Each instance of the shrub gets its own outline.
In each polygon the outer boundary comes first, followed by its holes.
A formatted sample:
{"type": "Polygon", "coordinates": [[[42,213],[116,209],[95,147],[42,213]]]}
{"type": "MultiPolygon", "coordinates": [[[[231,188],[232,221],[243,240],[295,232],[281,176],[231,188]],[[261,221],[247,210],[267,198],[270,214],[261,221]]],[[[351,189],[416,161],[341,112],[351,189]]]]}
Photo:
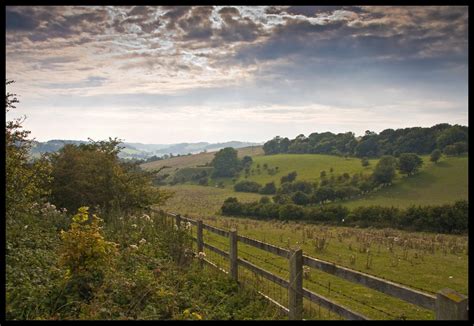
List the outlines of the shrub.
{"type": "Polygon", "coordinates": [[[239,182],[234,185],[234,190],[237,192],[250,192],[257,193],[260,191],[261,187],[261,185],[253,181],[244,180],[239,182]]]}
{"type": "Polygon", "coordinates": [[[228,197],[224,202],[221,208],[222,214],[227,215],[241,215],[242,213],[242,206],[235,197],[228,197]]]}
{"type": "Polygon", "coordinates": [[[299,220],[303,218],[304,216],[304,212],[303,208],[293,204],[288,204],[280,206],[279,213],[279,218],[283,220],[299,220]]]}
{"type": "Polygon", "coordinates": [[[274,182],[273,181],[266,184],[261,188],[260,193],[263,194],[275,194],[277,190],[274,182]]]}
{"type": "Polygon", "coordinates": [[[290,182],[294,181],[296,179],[297,173],[298,172],[294,171],[288,174],[289,175],[283,176],[281,178],[281,183],[290,182]]]}
{"type": "Polygon", "coordinates": [[[88,207],[80,207],[77,214],[73,216],[70,230],[61,232],[62,246],[60,260],[60,264],[66,271],[65,277],[69,293],[77,293],[81,299],[87,299],[91,297],[94,289],[102,284],[105,272],[111,265],[114,256],[117,252],[114,243],[106,241],[102,233],[100,224],[102,220],[94,214],[90,217],[88,211],[88,207]]]}
{"type": "Polygon", "coordinates": [[[291,198],[294,203],[298,205],[307,205],[310,201],[308,195],[301,191],[297,191],[296,194],[295,192],[291,198]]]}

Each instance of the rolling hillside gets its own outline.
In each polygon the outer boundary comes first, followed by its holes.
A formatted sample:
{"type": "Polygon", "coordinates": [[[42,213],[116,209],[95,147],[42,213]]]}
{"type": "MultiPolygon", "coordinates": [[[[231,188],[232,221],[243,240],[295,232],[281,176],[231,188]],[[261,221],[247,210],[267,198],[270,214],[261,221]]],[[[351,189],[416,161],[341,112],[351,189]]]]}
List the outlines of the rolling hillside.
{"type": "Polygon", "coordinates": [[[361,206],[367,206],[374,205],[404,207],[415,205],[438,205],[448,203],[462,199],[468,200],[468,157],[457,157],[443,158],[437,165],[429,162],[428,157],[424,157],[424,168],[416,175],[408,177],[397,178],[391,187],[384,188],[374,194],[370,194],[361,199],[344,202],[343,204],[351,208],[361,206]]]}
{"type": "MultiPolygon", "coordinates": [[[[429,156],[422,156],[424,163],[418,174],[408,177],[397,174],[392,186],[388,187],[354,200],[338,202],[351,208],[359,206],[375,205],[405,207],[412,205],[435,205],[454,202],[454,201],[468,198],[468,157],[443,157],[439,163],[435,164],[429,161],[429,156]]],[[[327,175],[331,177],[330,168],[334,168],[332,174],[336,176],[346,172],[352,174],[361,172],[370,174],[378,159],[371,160],[368,167],[362,167],[359,159],[315,154],[282,154],[265,156],[259,153],[259,148],[239,150],[239,156],[253,155],[252,173],[246,179],[243,172],[236,182],[247,179],[263,184],[273,181],[279,186],[281,177],[293,171],[297,171],[297,180],[319,181],[322,169],[326,171],[327,175]],[[277,173],[270,175],[268,170],[277,167],[279,168],[277,173]],[[267,163],[267,169],[262,168],[267,163]],[[252,155],[253,151],[257,153],[252,155]]],[[[178,169],[204,164],[212,159],[214,153],[206,153],[196,155],[181,157],[150,163],[142,165],[149,169],[156,168],[165,165],[170,166],[167,173],[172,173],[178,169]]],[[[202,197],[199,191],[200,202],[206,206],[210,203],[204,203],[210,192],[218,191],[222,194],[223,190],[213,187],[221,181],[224,185],[226,194],[232,196],[240,194],[233,191],[233,182],[231,178],[212,179],[210,183],[211,187],[202,187],[206,195],[202,197]]],[[[218,203],[211,199],[212,205],[213,214],[218,207],[218,203]]],[[[185,189],[187,194],[193,189],[197,192],[200,186],[185,189]]],[[[173,187],[178,192],[182,189],[180,185],[173,187]]]]}
{"type": "MultiPolygon", "coordinates": [[[[156,161],[142,164],[141,167],[146,170],[156,170],[164,166],[168,166],[172,168],[166,172],[170,173],[169,171],[174,171],[177,169],[202,166],[210,162],[214,158],[215,152],[208,152],[206,153],[202,153],[186,156],[175,157],[163,160],[156,161]]],[[[257,157],[263,154],[263,150],[261,146],[251,146],[237,149],[239,158],[248,155],[253,157],[257,157]]]]}

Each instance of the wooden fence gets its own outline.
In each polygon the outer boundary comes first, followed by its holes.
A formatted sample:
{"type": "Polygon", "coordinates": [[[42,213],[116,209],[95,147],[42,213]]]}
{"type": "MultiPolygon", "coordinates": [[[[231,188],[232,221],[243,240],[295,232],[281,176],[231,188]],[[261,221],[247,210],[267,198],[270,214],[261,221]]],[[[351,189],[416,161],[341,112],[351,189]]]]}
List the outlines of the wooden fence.
{"type": "MultiPolygon", "coordinates": [[[[464,295],[449,289],[440,290],[435,296],[415,289],[354,270],[349,269],[332,263],[304,255],[302,249],[290,250],[286,249],[240,235],[233,229],[229,231],[204,224],[201,220],[195,220],[172,213],[163,213],[175,219],[176,226],[180,227],[183,220],[197,227],[197,235],[194,239],[197,243],[197,252],[204,252],[204,247],[229,260],[229,272],[219,268],[233,279],[238,282],[238,269],[239,265],[288,290],[288,307],[285,307],[266,295],[265,297],[280,308],[292,320],[302,319],[303,307],[303,297],[308,300],[334,312],[346,319],[353,320],[368,320],[367,317],[303,287],[303,265],[314,268],[352,282],[433,311],[437,320],[468,320],[468,298],[464,295]],[[284,279],[264,269],[238,257],[238,241],[251,246],[287,259],[289,268],[289,280],[284,279]],[[229,239],[229,252],[224,251],[203,241],[203,230],[207,230],[215,234],[229,239]]],[[[216,264],[204,258],[202,261],[217,268],[216,264]]]]}

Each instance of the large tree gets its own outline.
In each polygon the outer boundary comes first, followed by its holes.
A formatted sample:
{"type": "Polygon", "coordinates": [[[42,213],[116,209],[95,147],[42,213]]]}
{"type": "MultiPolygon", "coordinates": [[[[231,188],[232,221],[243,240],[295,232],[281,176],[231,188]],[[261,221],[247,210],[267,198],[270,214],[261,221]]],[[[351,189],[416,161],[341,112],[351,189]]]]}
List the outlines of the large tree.
{"type": "Polygon", "coordinates": [[[121,162],[118,157],[120,140],[110,139],[106,141],[91,142],[87,144],[76,145],[70,144],[65,145],[61,150],[51,155],[52,171],[53,178],[51,199],[57,206],[64,207],[71,211],[75,211],[78,207],[85,206],[95,207],[97,205],[107,213],[118,209],[125,212],[145,208],[153,204],[161,203],[169,195],[152,186],[153,173],[142,170],[137,163],[129,162],[121,162]]]}
{"type": "Polygon", "coordinates": [[[393,156],[389,155],[384,155],[379,161],[375,167],[374,171],[372,175],[373,181],[377,184],[383,184],[390,183],[393,179],[395,175],[396,160],[393,156]]]}
{"type": "Polygon", "coordinates": [[[398,164],[398,168],[400,172],[400,173],[410,175],[416,173],[423,163],[423,161],[419,156],[414,153],[403,153],[399,155],[398,164]]]}
{"type": "Polygon", "coordinates": [[[237,150],[228,146],[227,148],[222,149],[216,153],[211,163],[214,168],[212,175],[214,177],[234,177],[240,170],[242,166],[241,162],[237,156],[237,150]]]}
{"type": "Polygon", "coordinates": [[[442,155],[441,151],[439,149],[435,149],[435,151],[434,149],[430,156],[430,161],[435,162],[433,163],[437,163],[441,157],[442,155]]]}

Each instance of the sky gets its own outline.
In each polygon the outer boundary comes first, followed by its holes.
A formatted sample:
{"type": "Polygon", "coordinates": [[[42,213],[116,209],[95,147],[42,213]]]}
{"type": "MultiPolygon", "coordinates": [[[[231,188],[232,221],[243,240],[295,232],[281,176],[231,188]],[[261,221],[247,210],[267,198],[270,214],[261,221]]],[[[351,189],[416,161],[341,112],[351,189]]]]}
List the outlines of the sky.
{"type": "Polygon", "coordinates": [[[26,114],[24,126],[38,142],[52,139],[97,140],[117,137],[128,142],[157,143],[246,141],[263,142],[277,136],[293,138],[300,134],[330,131],[334,133],[351,131],[360,136],[367,130],[378,132],[388,128],[429,127],[439,123],[468,125],[468,8],[464,6],[401,6],[213,6],[127,7],[115,6],[11,7],[6,8],[6,79],[15,80],[6,90],[18,94],[20,102],[15,109],[7,114],[7,120],[26,114]]]}

